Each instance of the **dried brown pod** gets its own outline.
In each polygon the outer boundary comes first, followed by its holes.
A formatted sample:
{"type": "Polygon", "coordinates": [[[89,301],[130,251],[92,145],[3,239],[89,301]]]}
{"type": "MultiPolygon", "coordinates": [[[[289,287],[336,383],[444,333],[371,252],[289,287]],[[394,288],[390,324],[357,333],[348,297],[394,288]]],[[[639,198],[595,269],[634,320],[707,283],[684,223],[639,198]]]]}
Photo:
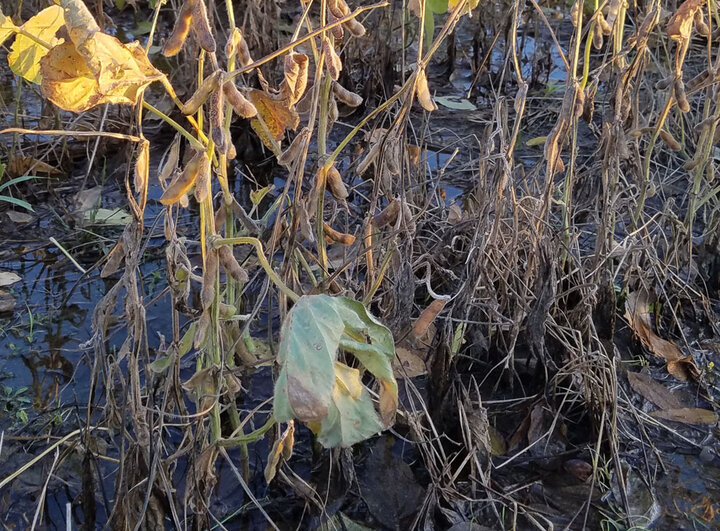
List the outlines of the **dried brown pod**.
{"type": "Polygon", "coordinates": [[[309,63],[308,56],[301,53],[290,52],[285,56],[284,63],[284,79],[281,85],[281,92],[288,101],[290,105],[293,105],[301,99],[305,92],[307,86],[309,63]]]}
{"type": "Polygon", "coordinates": [[[325,60],[328,73],[333,80],[337,81],[342,70],[342,61],[336,52],[333,44],[327,36],[323,40],[323,51],[325,55],[325,60]]]}
{"type": "Polygon", "coordinates": [[[214,223],[217,231],[220,232],[220,229],[225,226],[226,218],[226,206],[222,203],[221,203],[215,213],[214,219],[214,223]]]}
{"type": "Polygon", "coordinates": [[[237,115],[243,118],[252,118],[257,115],[257,109],[250,101],[243,96],[236,86],[234,82],[231,80],[224,83],[223,88],[224,95],[237,115]]]}
{"type": "Polygon", "coordinates": [[[416,225],[411,211],[407,201],[402,201],[402,224],[411,235],[415,234],[416,225]]]}
{"type": "Polygon", "coordinates": [[[217,279],[218,269],[218,255],[217,250],[211,249],[206,253],[200,297],[202,309],[206,312],[213,303],[215,299],[215,284],[217,279]]]}
{"type": "Polygon", "coordinates": [[[437,106],[431,97],[425,72],[423,69],[417,71],[416,86],[416,93],[418,101],[425,110],[429,112],[437,110],[437,106]]]}
{"type": "Polygon", "coordinates": [[[326,243],[338,243],[347,246],[352,245],[355,241],[355,236],[350,234],[338,232],[325,222],[323,225],[326,243]]]}
{"type": "Polygon", "coordinates": [[[603,33],[601,28],[598,26],[594,26],[593,31],[592,44],[595,49],[598,50],[602,49],[604,41],[603,33]]]}
{"type": "Polygon", "coordinates": [[[204,202],[208,195],[210,188],[211,166],[210,161],[205,152],[203,152],[198,165],[197,176],[195,183],[194,195],[197,202],[200,203],[204,202]]]}
{"type": "Polygon", "coordinates": [[[701,7],[695,12],[694,17],[694,24],[699,34],[706,37],[710,35],[710,30],[705,20],[704,13],[701,7]]]}
{"type": "Polygon", "coordinates": [[[700,73],[691,79],[686,85],[686,89],[692,91],[699,87],[709,79],[713,76],[708,70],[704,70],[704,71],[700,73]]]}
{"type": "Polygon", "coordinates": [[[150,146],[149,141],[144,141],[141,145],[136,161],[134,175],[134,190],[139,193],[147,187],[149,176],[149,168],[150,146]]]}
{"type": "Polygon", "coordinates": [[[192,11],[191,27],[194,33],[200,47],[208,53],[215,53],[216,49],[216,42],[213,36],[212,29],[210,25],[204,0],[194,0],[192,11]]]}
{"type": "Polygon", "coordinates": [[[315,176],[315,180],[307,199],[309,218],[313,219],[313,214],[317,209],[318,201],[320,200],[321,194],[325,189],[326,185],[326,173],[325,169],[322,165],[318,170],[315,176]]]}
{"type": "Polygon", "coordinates": [[[594,112],[594,101],[597,89],[596,85],[586,88],[586,94],[584,100],[584,104],[582,114],[582,118],[588,123],[592,123],[594,112]]]}
{"type": "Polygon", "coordinates": [[[580,118],[583,114],[585,103],[585,92],[578,86],[576,91],[574,105],[574,114],[575,118],[580,118]]]}
{"type": "Polygon", "coordinates": [[[675,79],[675,76],[676,75],[672,74],[656,82],[655,87],[658,90],[664,90],[671,86],[671,85],[675,79]]]}
{"type": "Polygon", "coordinates": [[[687,171],[693,171],[699,167],[703,162],[704,158],[701,151],[697,151],[694,157],[683,164],[683,168],[687,171]]]}
{"type": "Polygon", "coordinates": [[[194,349],[200,349],[205,343],[206,339],[208,330],[212,320],[210,311],[204,311],[199,320],[197,321],[194,338],[194,349]]]}
{"type": "Polygon", "coordinates": [[[651,127],[642,127],[633,130],[627,135],[633,138],[638,138],[641,136],[652,133],[654,129],[651,127]]]}
{"type": "Polygon", "coordinates": [[[356,107],[362,104],[363,98],[359,95],[346,89],[341,85],[335,81],[332,85],[333,92],[336,98],[341,102],[351,107],[356,107]]]}
{"type": "Polygon", "coordinates": [[[659,131],[659,135],[662,140],[670,149],[674,151],[678,151],[682,150],[682,145],[666,130],[662,129],[659,131]]]}
{"type": "Polygon", "coordinates": [[[353,18],[342,24],[353,36],[358,37],[363,37],[366,33],[366,28],[355,18],[353,18]]]}
{"type": "Polygon", "coordinates": [[[185,42],[191,26],[193,8],[194,0],[186,0],[183,4],[180,10],[171,34],[165,42],[162,50],[162,54],[167,57],[171,57],[179,53],[185,42]]]}
{"type": "Polygon", "coordinates": [[[228,142],[228,151],[226,155],[227,159],[229,160],[233,160],[236,158],[237,154],[236,148],[234,144],[232,142],[228,142]]]}
{"type": "MultiPolygon", "coordinates": [[[[336,40],[342,40],[343,36],[344,36],[343,27],[341,24],[331,27],[331,32],[333,36],[336,40]]],[[[338,20],[330,11],[328,14],[328,22],[331,24],[338,20]]]]}
{"type": "Polygon", "coordinates": [[[345,200],[349,195],[346,187],[339,172],[334,164],[326,171],[326,185],[328,190],[336,200],[345,200]]]}
{"type": "Polygon", "coordinates": [[[240,62],[241,66],[246,67],[253,63],[246,40],[244,38],[241,31],[237,28],[235,28],[229,37],[225,47],[225,52],[227,59],[236,54],[236,59],[240,62]]]}
{"type": "Polygon", "coordinates": [[[218,310],[220,318],[225,319],[229,319],[233,317],[237,313],[237,309],[235,306],[221,302],[219,302],[218,306],[218,310]]]}
{"type": "Polygon", "coordinates": [[[237,282],[242,283],[246,283],[249,278],[247,273],[238,262],[229,246],[224,245],[217,248],[220,263],[230,277],[237,282]]]}
{"type": "Polygon", "coordinates": [[[689,101],[687,99],[684,84],[681,77],[677,77],[674,82],[673,86],[675,97],[677,101],[678,107],[683,113],[687,113],[690,109],[689,101]]]}
{"type": "Polygon", "coordinates": [[[335,17],[336,19],[340,19],[350,14],[350,9],[345,0],[328,0],[327,4],[328,8],[335,17]]]}
{"type": "Polygon", "coordinates": [[[286,150],[282,153],[278,159],[278,163],[282,165],[288,165],[292,163],[300,157],[307,141],[310,137],[311,131],[305,126],[295,137],[286,150]]]}
{"type": "Polygon", "coordinates": [[[164,185],[167,180],[173,173],[177,169],[179,161],[180,143],[181,136],[177,134],[174,139],[164,163],[159,173],[158,178],[161,185],[164,185]]]}
{"type": "Polygon", "coordinates": [[[219,154],[227,154],[228,146],[229,142],[227,142],[224,127],[224,90],[216,89],[211,95],[209,99],[209,116],[211,137],[219,154]]]}
{"type": "Polygon", "coordinates": [[[184,105],[182,111],[185,116],[195,114],[199,109],[201,105],[205,103],[213,92],[218,88],[220,81],[224,74],[222,70],[216,70],[211,74],[205,78],[198,88],[184,105]]]}
{"type": "Polygon", "coordinates": [[[700,122],[694,127],[694,131],[699,134],[706,130],[711,128],[716,121],[716,117],[713,115],[700,122]]]}
{"type": "Polygon", "coordinates": [[[381,152],[382,142],[375,142],[370,148],[363,159],[360,162],[357,167],[357,174],[360,176],[364,175],[372,164],[374,164],[378,158],[381,152]]]}
{"type": "Polygon", "coordinates": [[[606,20],[603,14],[600,12],[597,16],[597,22],[604,36],[609,36],[612,32],[612,28],[610,24],[606,20]]]}
{"type": "Polygon", "coordinates": [[[580,19],[582,15],[582,9],[581,11],[582,2],[576,1],[572,4],[570,15],[571,15],[571,20],[573,27],[577,27],[580,22],[580,19]]]}
{"type": "Polygon", "coordinates": [[[182,198],[186,198],[186,194],[192,187],[195,184],[202,159],[206,157],[204,152],[197,152],[186,165],[182,172],[175,177],[163,194],[159,201],[164,205],[170,205],[182,200],[182,198]]]}
{"type": "Polygon", "coordinates": [[[394,225],[396,222],[401,210],[401,200],[395,197],[383,210],[374,217],[372,222],[375,227],[380,228],[390,225],[394,225]]]}
{"type": "Polygon", "coordinates": [[[401,174],[401,161],[400,138],[396,136],[389,136],[385,143],[384,160],[387,168],[391,175],[395,175],[396,176],[401,174]]]}
{"type": "Polygon", "coordinates": [[[333,93],[331,94],[328,100],[327,126],[327,130],[330,131],[332,127],[337,120],[339,116],[339,111],[336,100],[333,93]]]}

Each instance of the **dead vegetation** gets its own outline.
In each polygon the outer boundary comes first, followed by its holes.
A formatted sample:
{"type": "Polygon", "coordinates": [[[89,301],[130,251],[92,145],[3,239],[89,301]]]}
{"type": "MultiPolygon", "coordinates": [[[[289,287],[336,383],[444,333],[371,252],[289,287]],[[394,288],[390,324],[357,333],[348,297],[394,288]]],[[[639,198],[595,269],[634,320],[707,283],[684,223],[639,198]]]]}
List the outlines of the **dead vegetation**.
{"type": "MultiPolygon", "coordinates": [[[[717,508],[710,497],[669,508],[659,491],[671,446],[717,463],[716,416],[717,301],[720,284],[716,164],[720,107],[718,99],[717,5],[711,0],[626,5],[622,0],[554,6],[519,0],[478,6],[465,0],[347,6],[344,0],[225,4],[186,0],[180,5],[134,5],[138,19],[153,21],[145,51],[123,45],[142,71],[122,96],[88,73],[102,102],[134,104],[129,126],[127,107],[68,97],[50,61],[42,60],[42,94],[64,112],[43,103],[42,116],[29,116],[5,130],[8,165],[31,158],[21,176],[42,164],[63,165],[80,138],[94,139],[93,162],[124,142],[135,148],[123,182],[132,219],[98,268],[109,287],[92,313],[91,380],[74,425],[27,427],[38,442],[0,484],[13,485],[34,465],[63,477],[80,458],[83,474],[67,484],[76,522],[122,529],[249,527],[340,529],[357,523],[394,529],[446,529],[462,522],[478,522],[494,529],[606,528],[666,525],[681,517],[712,528],[717,508]],[[302,324],[321,328],[341,316],[335,343],[321,337],[332,358],[325,367],[287,347],[304,300],[330,294],[338,307],[302,324]],[[148,251],[161,245],[167,285],[159,296],[147,297],[144,281],[148,251]],[[167,328],[157,329],[147,319],[158,300],[169,317],[167,328]],[[386,327],[391,333],[391,360],[382,358],[386,327]],[[259,182],[267,174],[282,179],[282,190],[259,182]],[[39,128],[53,141],[32,144],[39,128]],[[383,429],[374,442],[360,443],[383,429]]],[[[70,36],[63,48],[95,68],[86,49],[100,33],[70,31],[94,16],[80,8],[81,18],[64,21],[70,36]]],[[[25,73],[17,72],[18,90],[38,90],[25,73]]],[[[27,183],[17,182],[8,191],[20,198],[27,183]]],[[[34,517],[44,517],[44,487],[34,517]]],[[[33,16],[17,13],[13,27],[33,16]]],[[[22,441],[20,431],[4,436],[22,441]]]]}

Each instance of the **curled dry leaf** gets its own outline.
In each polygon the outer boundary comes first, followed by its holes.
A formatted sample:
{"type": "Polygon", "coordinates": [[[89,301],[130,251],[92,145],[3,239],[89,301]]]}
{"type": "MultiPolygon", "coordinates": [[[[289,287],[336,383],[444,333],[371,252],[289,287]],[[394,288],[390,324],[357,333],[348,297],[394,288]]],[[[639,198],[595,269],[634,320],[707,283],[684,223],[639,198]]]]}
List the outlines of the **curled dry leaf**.
{"type": "Polygon", "coordinates": [[[342,62],[339,56],[336,52],[333,44],[327,36],[323,38],[322,46],[325,56],[325,60],[328,73],[333,80],[337,81],[342,70],[342,62]]]}
{"type": "Polygon", "coordinates": [[[119,240],[107,255],[107,261],[100,274],[101,278],[107,278],[117,272],[120,268],[125,256],[125,253],[122,240],[119,240]]]}
{"type": "MultiPolygon", "coordinates": [[[[295,130],[299,124],[299,116],[288,104],[284,99],[275,97],[260,90],[249,90],[248,97],[257,110],[259,116],[262,120],[275,141],[279,141],[283,136],[287,129],[295,130]]],[[[273,147],[258,119],[256,118],[251,121],[251,125],[253,129],[263,142],[270,150],[273,147]]]]}
{"type": "Polygon", "coordinates": [[[426,75],[424,70],[418,70],[415,87],[418,101],[425,110],[429,112],[437,110],[437,106],[431,97],[429,89],[426,75]]]}
{"type": "Polygon", "coordinates": [[[180,10],[171,34],[165,42],[162,50],[162,54],[167,57],[171,57],[179,53],[185,42],[189,33],[192,19],[193,5],[193,0],[185,0],[180,10]]]}
{"type": "Polygon", "coordinates": [[[647,293],[636,291],[629,294],[626,303],[626,317],[631,327],[640,340],[653,354],[662,358],[668,361],[683,359],[684,357],[681,350],[673,343],[657,336],[651,329],[650,306],[647,293]]]}
{"type": "Polygon", "coordinates": [[[307,87],[309,63],[308,56],[301,53],[290,52],[284,59],[284,79],[281,85],[280,89],[283,96],[292,106],[301,99],[304,94],[307,87]]]}
{"type": "Polygon", "coordinates": [[[273,480],[276,474],[277,467],[280,463],[281,458],[287,460],[292,456],[292,451],[294,444],[294,421],[290,420],[287,427],[281,435],[275,442],[269,454],[267,464],[264,470],[265,479],[268,484],[273,480]]]}
{"type": "Polygon", "coordinates": [[[203,105],[209,98],[214,91],[216,91],[224,74],[222,70],[215,70],[214,72],[204,79],[198,88],[184,105],[182,111],[186,116],[197,113],[201,105],[203,105]]]}
{"type": "Polygon", "coordinates": [[[212,29],[210,25],[204,0],[193,0],[191,27],[194,33],[200,47],[208,53],[215,53],[216,49],[216,42],[213,36],[212,29]]]}
{"type": "Polygon", "coordinates": [[[223,84],[223,90],[225,98],[231,105],[236,114],[241,117],[247,119],[255,117],[257,114],[257,110],[253,104],[249,100],[244,97],[232,80],[230,80],[223,84]]]}

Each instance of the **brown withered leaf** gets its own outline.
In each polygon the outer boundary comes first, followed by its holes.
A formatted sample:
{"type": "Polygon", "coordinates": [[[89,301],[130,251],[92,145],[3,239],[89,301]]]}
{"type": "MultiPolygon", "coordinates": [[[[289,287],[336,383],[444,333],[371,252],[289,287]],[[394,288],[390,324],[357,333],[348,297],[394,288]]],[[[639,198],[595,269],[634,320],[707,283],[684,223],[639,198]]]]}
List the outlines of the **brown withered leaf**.
{"type": "MultiPolygon", "coordinates": [[[[274,96],[260,90],[249,90],[248,97],[257,110],[265,125],[275,141],[279,141],[283,136],[287,129],[296,130],[299,124],[299,117],[296,111],[289,106],[288,101],[283,98],[274,96]]],[[[251,125],[253,129],[267,147],[272,150],[273,146],[272,142],[268,139],[265,131],[257,118],[251,119],[251,125]]]]}
{"type": "Polygon", "coordinates": [[[716,413],[709,410],[698,408],[677,408],[679,409],[658,410],[650,413],[651,416],[659,419],[695,425],[711,425],[716,423],[718,419],[716,413]]]}
{"type": "Polygon", "coordinates": [[[686,0],[677,10],[670,19],[667,26],[667,32],[669,37],[674,40],[680,42],[688,41],[692,31],[693,23],[695,12],[705,4],[707,0],[686,0]]]}
{"type": "Polygon", "coordinates": [[[29,156],[14,154],[10,157],[7,167],[8,176],[15,177],[26,175],[34,175],[38,174],[49,175],[57,175],[62,173],[62,171],[46,163],[29,156]]]}
{"type": "Polygon", "coordinates": [[[627,375],[629,384],[635,392],[651,402],[659,408],[665,410],[678,409],[683,408],[683,405],[677,397],[666,387],[654,380],[648,375],[641,373],[628,372],[627,375]]]}
{"type": "Polygon", "coordinates": [[[668,361],[667,368],[667,372],[679,380],[684,381],[694,380],[697,381],[700,377],[700,371],[694,361],[692,356],[688,356],[680,359],[668,361]]]}
{"type": "Polygon", "coordinates": [[[292,456],[292,451],[294,443],[294,421],[290,420],[287,427],[281,435],[275,442],[269,454],[267,464],[264,470],[264,476],[268,485],[275,477],[281,458],[287,460],[292,456]]]}
{"type": "Polygon", "coordinates": [[[651,327],[650,310],[650,305],[647,292],[643,291],[636,291],[629,294],[626,303],[626,318],[638,337],[645,346],[655,355],[669,361],[679,360],[684,358],[681,350],[675,343],[662,339],[653,332],[651,327]]]}

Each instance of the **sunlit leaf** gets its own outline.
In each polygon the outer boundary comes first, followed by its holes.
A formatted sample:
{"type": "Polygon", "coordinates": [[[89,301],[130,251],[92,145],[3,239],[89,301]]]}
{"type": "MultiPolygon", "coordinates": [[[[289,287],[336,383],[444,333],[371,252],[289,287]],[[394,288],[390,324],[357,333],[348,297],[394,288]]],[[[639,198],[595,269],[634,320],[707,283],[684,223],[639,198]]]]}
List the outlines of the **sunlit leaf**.
{"type": "Polygon", "coordinates": [[[136,42],[124,45],[114,37],[97,31],[82,47],[86,51],[82,55],[73,43],[65,43],[54,48],[41,61],[43,77],[42,87],[44,95],[62,109],[77,112],[82,112],[102,103],[135,104],[139,96],[151,82],[161,79],[164,75],[151,65],[141,46],[136,42]],[[93,61],[86,61],[85,54],[92,55],[93,61]]]}
{"type": "MultiPolygon", "coordinates": [[[[288,104],[286,100],[274,97],[260,90],[249,90],[248,96],[275,141],[280,140],[287,129],[295,130],[299,124],[299,116],[288,104]]],[[[268,138],[262,126],[257,118],[251,120],[251,125],[253,129],[268,148],[272,150],[272,143],[268,138]]]]}
{"type": "Polygon", "coordinates": [[[0,45],[7,39],[15,33],[17,27],[10,18],[6,16],[0,10],[0,45]]]}
{"type": "Polygon", "coordinates": [[[40,66],[40,60],[48,54],[49,49],[63,41],[55,37],[56,32],[66,23],[62,7],[54,5],[41,11],[22,25],[22,29],[36,38],[32,39],[24,35],[18,35],[13,44],[8,58],[8,62],[13,72],[34,83],[41,83],[42,77],[40,66]]]}

